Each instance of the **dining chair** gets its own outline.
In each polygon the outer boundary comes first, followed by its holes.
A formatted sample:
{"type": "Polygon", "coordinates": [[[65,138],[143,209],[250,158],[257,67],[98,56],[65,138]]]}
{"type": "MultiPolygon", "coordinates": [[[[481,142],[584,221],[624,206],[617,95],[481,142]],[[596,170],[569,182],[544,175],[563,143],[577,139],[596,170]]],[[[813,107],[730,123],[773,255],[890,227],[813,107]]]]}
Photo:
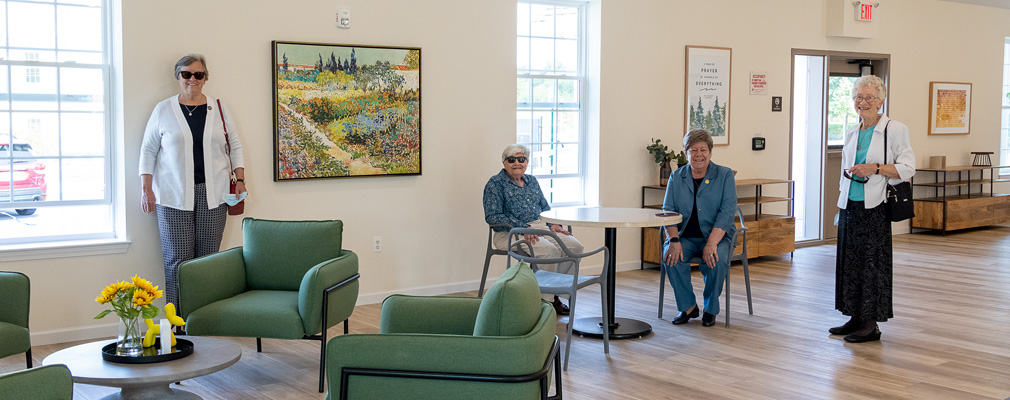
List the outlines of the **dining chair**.
{"type": "MultiPolygon", "coordinates": [[[[500,250],[494,247],[493,238],[495,228],[505,228],[509,230],[513,228],[511,224],[502,223],[500,224],[493,224],[489,225],[489,229],[486,254],[481,281],[478,293],[478,297],[482,297],[484,290],[488,273],[491,258],[495,255],[504,255],[508,256],[508,250],[500,250]]],[[[507,258],[506,263],[507,268],[511,258],[507,258]]]]}
{"type": "MultiPolygon", "coordinates": [[[[746,234],[748,229],[744,223],[742,210],[737,206],[736,213],[740,227],[738,229],[739,236],[742,241],[742,250],[740,254],[731,254],[730,259],[730,263],[737,260],[741,261],[744,273],[749,314],[753,316],[753,312],[747,252],[747,245],[746,234]]],[[[663,315],[664,295],[666,279],[666,267],[661,263],[660,270],[660,283],[659,294],[658,317],[662,318],[663,315]]],[[[726,306],[725,319],[725,326],[729,328],[730,322],[730,292],[731,274],[727,272],[725,282],[725,302],[726,306]]],[[[694,257],[688,261],[693,265],[699,265],[705,262],[699,257],[694,257]]],[[[731,253],[735,251],[737,243],[737,235],[732,239],[731,246],[731,253]]]]}
{"type": "MultiPolygon", "coordinates": [[[[572,335],[573,326],[576,310],[576,295],[578,290],[593,284],[599,284],[601,289],[602,318],[605,319],[608,314],[606,280],[609,262],[609,253],[606,246],[602,246],[594,250],[582,253],[574,253],[568,249],[556,234],[548,230],[544,230],[525,228],[515,228],[509,231],[510,246],[509,256],[530,264],[539,285],[541,294],[568,295],[570,312],[567,327],[567,334],[564,359],[563,370],[567,371],[572,335]],[[554,258],[537,258],[531,244],[525,239],[517,239],[527,234],[545,236],[540,240],[546,240],[550,236],[562,251],[564,255],[554,258]],[[599,276],[580,276],[579,271],[580,261],[584,258],[601,252],[604,254],[603,270],[599,276]],[[538,269],[538,264],[557,264],[567,262],[573,265],[566,273],[552,272],[538,269]],[[527,250],[525,254],[519,251],[524,245],[527,250]]],[[[609,329],[603,329],[604,353],[609,354],[609,329]]]]}

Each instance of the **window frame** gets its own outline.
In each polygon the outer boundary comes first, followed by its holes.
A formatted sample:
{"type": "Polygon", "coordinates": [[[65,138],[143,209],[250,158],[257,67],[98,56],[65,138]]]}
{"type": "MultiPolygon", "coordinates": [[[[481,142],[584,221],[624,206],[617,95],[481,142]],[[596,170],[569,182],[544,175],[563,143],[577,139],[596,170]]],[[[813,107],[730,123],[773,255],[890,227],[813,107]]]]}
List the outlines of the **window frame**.
{"type": "MultiPolygon", "coordinates": [[[[528,146],[532,153],[534,145],[552,146],[556,155],[559,145],[574,144],[578,146],[576,167],[577,171],[573,173],[532,173],[538,180],[549,185],[552,179],[579,178],[578,195],[576,201],[554,201],[548,196],[549,203],[552,207],[582,205],[586,204],[586,199],[588,172],[587,152],[588,142],[588,118],[586,106],[589,78],[587,66],[587,32],[589,2],[570,0],[517,0],[515,5],[521,4],[558,6],[578,9],[577,48],[577,66],[575,75],[568,75],[556,73],[532,73],[532,68],[528,68],[526,74],[519,71],[518,64],[519,56],[517,47],[517,86],[520,79],[530,80],[529,106],[521,108],[517,98],[516,112],[541,113],[550,113],[554,115],[550,122],[556,126],[556,114],[564,112],[578,112],[578,142],[566,141],[548,141],[532,142],[532,137],[527,142],[519,141],[517,129],[516,134],[517,143],[528,146]],[[537,107],[533,99],[533,81],[538,79],[554,81],[554,103],[550,108],[537,107]],[[561,107],[558,96],[559,86],[556,82],[575,81],[578,94],[577,99],[578,105],[574,108],[561,107]]],[[[531,31],[524,35],[520,35],[517,29],[515,38],[536,38],[531,31]]],[[[550,38],[554,40],[571,38],[558,37],[555,23],[555,32],[550,38]]],[[[527,60],[531,60],[533,46],[529,46],[527,60]]],[[[532,136],[533,123],[530,119],[530,132],[532,136]]],[[[529,168],[533,172],[532,162],[529,168]]],[[[517,128],[519,121],[517,117],[517,128]]]]}
{"type": "MultiPolygon", "coordinates": [[[[122,227],[118,198],[117,169],[120,165],[116,160],[118,106],[115,98],[116,90],[113,69],[115,7],[118,3],[111,0],[99,0],[97,5],[66,3],[56,0],[46,2],[14,0],[6,0],[2,6],[6,8],[11,3],[53,5],[55,46],[51,48],[21,47],[10,46],[11,26],[6,24],[6,42],[1,43],[7,52],[16,51],[28,52],[24,60],[11,61],[10,57],[0,60],[0,65],[6,67],[6,75],[0,78],[7,81],[8,109],[3,111],[12,117],[8,121],[9,136],[3,139],[13,139],[15,134],[13,114],[18,113],[39,113],[56,115],[56,154],[32,155],[35,160],[56,160],[59,166],[59,179],[46,182],[51,188],[45,202],[1,202],[0,209],[6,210],[28,208],[42,209],[60,207],[98,205],[108,209],[107,230],[85,233],[40,235],[17,238],[0,238],[0,261],[19,260],[80,255],[123,253],[130,242],[122,239],[122,227]],[[99,8],[101,23],[101,50],[66,49],[60,48],[59,11],[58,7],[99,8]],[[13,108],[14,67],[25,67],[27,79],[30,71],[45,68],[55,68],[55,93],[57,106],[55,110],[17,109],[13,108]],[[67,155],[63,150],[63,115],[101,113],[104,125],[102,153],[98,155],[67,155]],[[103,100],[101,110],[68,110],[63,108],[61,72],[63,68],[100,71],[103,82],[102,86],[103,100]],[[104,188],[102,197],[83,200],[66,200],[51,197],[53,187],[59,187],[57,197],[66,196],[63,185],[67,177],[65,160],[101,160],[104,188]],[[72,61],[39,61],[39,52],[52,52],[57,56],[60,52],[101,54],[101,64],[72,61]],[[52,248],[65,248],[54,252],[52,248]]],[[[3,159],[2,163],[13,163],[15,159],[3,159]]],[[[13,193],[13,188],[3,194],[8,196],[13,193]]],[[[10,18],[6,11],[5,18],[10,18]]]]}
{"type": "MultiPolygon", "coordinates": [[[[1002,73],[1003,77],[1001,97],[1001,112],[1000,135],[1000,165],[1010,165],[1010,37],[1005,37],[1004,44],[1004,52],[1002,73]]],[[[999,177],[1003,179],[1010,178],[1010,168],[1003,168],[998,171],[999,177]]]]}

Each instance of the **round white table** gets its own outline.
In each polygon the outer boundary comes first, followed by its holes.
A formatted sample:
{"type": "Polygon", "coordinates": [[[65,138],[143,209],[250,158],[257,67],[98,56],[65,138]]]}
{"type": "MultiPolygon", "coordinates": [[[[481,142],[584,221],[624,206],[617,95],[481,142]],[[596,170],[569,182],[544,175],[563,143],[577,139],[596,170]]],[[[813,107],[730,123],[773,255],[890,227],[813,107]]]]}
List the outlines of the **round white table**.
{"type": "MultiPolygon", "coordinates": [[[[653,329],[651,325],[645,322],[628,318],[615,318],[616,245],[617,241],[617,228],[637,228],[673,225],[682,221],[680,213],[669,216],[659,216],[664,210],[633,208],[598,207],[562,207],[549,210],[539,214],[542,220],[551,223],[576,226],[605,228],[605,244],[610,252],[607,279],[607,296],[608,312],[606,324],[609,328],[609,338],[618,340],[642,337],[653,329]]],[[[602,318],[579,318],[574,321],[573,331],[583,336],[598,338],[602,338],[604,324],[602,318]]]]}
{"type": "Polygon", "coordinates": [[[179,336],[194,343],[194,354],[175,360],[156,363],[136,364],[112,363],[102,359],[101,348],[115,340],[106,340],[83,344],[58,351],[43,359],[43,365],[64,364],[69,368],[75,383],[89,384],[122,388],[120,392],[104,397],[103,400],[124,399],[138,400],[157,399],[202,399],[192,392],[169,388],[169,384],[217,372],[234,364],[240,359],[242,352],[239,346],[227,340],[205,337],[179,336]]]}

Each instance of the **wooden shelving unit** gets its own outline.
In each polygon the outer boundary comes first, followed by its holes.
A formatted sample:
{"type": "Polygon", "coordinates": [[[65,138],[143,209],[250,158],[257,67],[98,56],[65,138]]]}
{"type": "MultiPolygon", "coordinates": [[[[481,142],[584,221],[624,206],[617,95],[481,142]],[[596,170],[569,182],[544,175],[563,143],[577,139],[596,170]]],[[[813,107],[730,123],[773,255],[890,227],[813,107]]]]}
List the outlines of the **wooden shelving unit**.
{"type": "Polygon", "coordinates": [[[1010,180],[996,178],[996,170],[1009,166],[952,166],[943,168],[919,168],[912,180],[915,215],[910,221],[912,230],[918,229],[940,230],[944,234],[949,231],[1010,222],[1010,195],[993,193],[993,183],[998,182],[1006,182],[1010,180]],[[915,196],[925,190],[933,192],[923,196],[915,196]],[[931,181],[922,181],[931,177],[931,181]]]}
{"type": "MultiPolygon", "coordinates": [[[[748,259],[768,255],[790,253],[795,250],[795,219],[792,214],[793,206],[794,184],[791,180],[767,179],[742,179],[736,181],[737,188],[746,187],[754,187],[755,196],[738,197],[738,204],[744,212],[744,220],[748,227],[748,259]],[[763,193],[764,185],[788,184],[788,196],[765,196],[763,193]],[[784,215],[764,213],[764,204],[787,202],[788,213],[784,215]]],[[[642,263],[659,264],[661,260],[663,237],[660,228],[642,228],[642,263]]],[[[658,185],[642,186],[642,208],[661,209],[666,187],[658,185]]],[[[734,252],[740,254],[743,242],[738,240],[738,245],[734,252]]]]}

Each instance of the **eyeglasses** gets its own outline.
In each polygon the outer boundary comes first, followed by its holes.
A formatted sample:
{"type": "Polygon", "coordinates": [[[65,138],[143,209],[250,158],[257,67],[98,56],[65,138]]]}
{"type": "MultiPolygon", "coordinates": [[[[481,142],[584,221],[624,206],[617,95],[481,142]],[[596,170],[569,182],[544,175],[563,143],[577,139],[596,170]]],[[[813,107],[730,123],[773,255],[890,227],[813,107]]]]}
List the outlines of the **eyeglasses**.
{"type": "Polygon", "coordinates": [[[869,180],[866,178],[861,178],[857,176],[853,176],[849,174],[848,170],[843,170],[843,176],[846,178],[858,183],[865,183],[869,180]]]}
{"type": "Polygon", "coordinates": [[[859,95],[861,96],[856,96],[852,99],[857,103],[864,101],[872,103],[873,102],[878,99],[878,97],[872,96],[866,96],[866,97],[859,95]]]}
{"type": "Polygon", "coordinates": [[[189,79],[192,77],[198,80],[203,80],[206,76],[206,72],[201,71],[201,72],[180,71],[180,76],[184,79],[189,79]]]}
{"type": "Polygon", "coordinates": [[[518,161],[520,163],[524,163],[527,161],[527,157],[523,156],[516,157],[514,156],[510,156],[505,159],[509,163],[514,163],[518,161]]]}

